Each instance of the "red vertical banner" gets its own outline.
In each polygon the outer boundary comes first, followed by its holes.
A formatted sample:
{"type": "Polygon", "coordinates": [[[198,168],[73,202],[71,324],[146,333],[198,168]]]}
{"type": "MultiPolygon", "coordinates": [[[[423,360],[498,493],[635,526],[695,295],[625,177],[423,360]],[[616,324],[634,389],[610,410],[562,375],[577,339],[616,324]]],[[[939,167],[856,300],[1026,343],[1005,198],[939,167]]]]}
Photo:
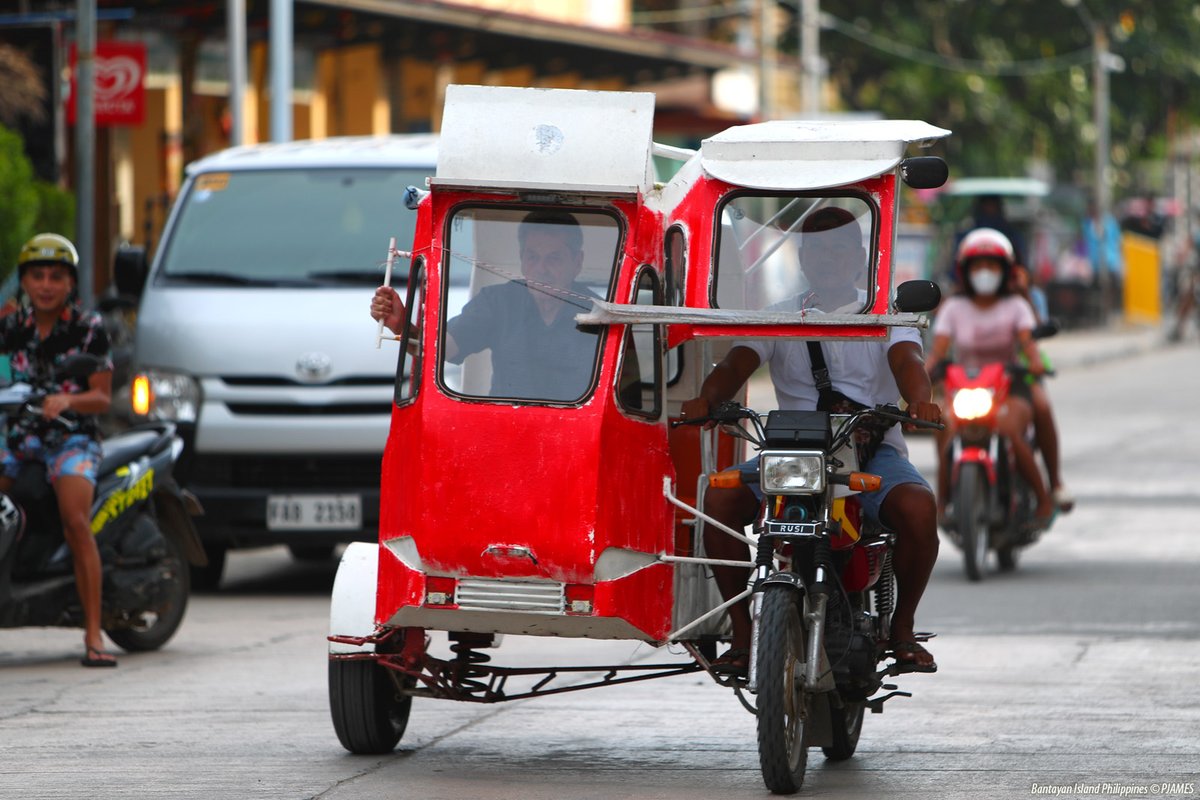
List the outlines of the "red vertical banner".
{"type": "MultiPolygon", "coordinates": [[[[97,43],[94,74],[95,125],[100,126],[141,125],[145,116],[145,87],[147,67],[146,48],[144,44],[131,42],[103,41],[97,43]]],[[[77,51],[74,43],[70,50],[70,91],[67,103],[67,121],[73,125],[76,119],[77,75],[77,51]]]]}

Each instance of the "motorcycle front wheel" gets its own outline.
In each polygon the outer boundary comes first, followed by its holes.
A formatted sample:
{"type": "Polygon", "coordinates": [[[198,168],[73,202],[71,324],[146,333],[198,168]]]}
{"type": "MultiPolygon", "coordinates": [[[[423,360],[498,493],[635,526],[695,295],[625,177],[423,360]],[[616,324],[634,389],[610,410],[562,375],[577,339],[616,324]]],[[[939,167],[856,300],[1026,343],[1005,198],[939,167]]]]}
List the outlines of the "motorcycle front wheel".
{"type": "Polygon", "coordinates": [[[153,526],[165,549],[165,554],[155,565],[160,570],[159,595],[163,599],[158,610],[136,612],[130,624],[112,628],[105,631],[113,642],[128,652],[146,652],[159,649],[174,636],[183,621],[190,593],[190,581],[187,561],[178,543],[161,532],[151,517],[145,516],[135,524],[153,526]]]}
{"type": "Polygon", "coordinates": [[[800,606],[803,597],[792,587],[767,585],[763,593],[759,629],[757,660],[757,729],[761,771],[766,788],[777,794],[791,794],[799,791],[803,783],[807,760],[805,740],[806,725],[810,716],[811,696],[804,686],[806,630],[800,606]]]}
{"type": "Polygon", "coordinates": [[[969,580],[976,582],[982,579],[986,563],[989,545],[987,480],[982,465],[975,463],[960,464],[958,479],[953,490],[953,506],[957,531],[960,538],[966,574],[969,580]]]}

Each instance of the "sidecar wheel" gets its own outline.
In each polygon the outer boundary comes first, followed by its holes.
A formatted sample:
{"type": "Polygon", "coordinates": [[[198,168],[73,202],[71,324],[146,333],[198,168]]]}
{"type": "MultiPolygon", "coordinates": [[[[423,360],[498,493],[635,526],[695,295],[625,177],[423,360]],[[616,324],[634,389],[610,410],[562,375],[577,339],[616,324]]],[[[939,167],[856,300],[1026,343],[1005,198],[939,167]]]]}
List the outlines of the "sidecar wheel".
{"type": "Polygon", "coordinates": [[[844,702],[841,707],[836,706],[835,693],[828,693],[833,745],[821,748],[827,760],[838,761],[849,759],[855,753],[859,740],[866,707],[864,702],[844,702]]]}
{"type": "Polygon", "coordinates": [[[354,754],[373,755],[390,753],[401,739],[406,728],[412,704],[412,697],[401,693],[397,682],[385,668],[368,659],[360,660],[331,659],[329,663],[328,682],[331,715],[337,737],[345,749],[354,754]]]}
{"type": "Polygon", "coordinates": [[[184,618],[190,593],[190,578],[186,560],[178,544],[172,539],[158,532],[168,552],[159,563],[164,570],[163,585],[163,594],[166,598],[161,612],[144,612],[128,627],[112,628],[105,631],[113,642],[128,652],[145,652],[159,649],[174,636],[184,618]]]}
{"type": "Polygon", "coordinates": [[[961,540],[966,574],[969,580],[976,582],[982,580],[986,564],[989,544],[988,540],[987,483],[981,464],[962,464],[954,493],[953,504],[958,534],[961,540]]]}
{"type": "Polygon", "coordinates": [[[767,586],[764,592],[761,613],[757,660],[757,726],[760,764],[765,786],[775,794],[793,794],[802,787],[807,761],[805,735],[812,699],[804,685],[806,633],[800,607],[801,597],[795,590],[784,586],[767,586]]]}

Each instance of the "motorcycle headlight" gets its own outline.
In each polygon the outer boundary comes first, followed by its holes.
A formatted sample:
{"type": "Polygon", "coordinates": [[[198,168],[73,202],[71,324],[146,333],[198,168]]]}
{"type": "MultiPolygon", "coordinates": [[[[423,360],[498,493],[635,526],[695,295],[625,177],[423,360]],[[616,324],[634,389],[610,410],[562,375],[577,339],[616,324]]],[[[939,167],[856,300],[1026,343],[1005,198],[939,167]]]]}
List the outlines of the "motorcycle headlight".
{"type": "Polygon", "coordinates": [[[200,389],[198,384],[191,376],[179,373],[150,369],[135,375],[131,387],[131,402],[133,413],[138,416],[180,422],[193,422],[197,419],[200,400],[200,389]]]}
{"type": "Polygon", "coordinates": [[[760,484],[764,494],[812,494],[824,491],[825,485],[825,457],[822,451],[801,451],[784,453],[763,453],[760,459],[760,484]]]}
{"type": "Polygon", "coordinates": [[[955,394],[952,402],[953,412],[958,419],[965,420],[979,419],[990,414],[993,404],[993,390],[984,388],[959,389],[955,394]]]}

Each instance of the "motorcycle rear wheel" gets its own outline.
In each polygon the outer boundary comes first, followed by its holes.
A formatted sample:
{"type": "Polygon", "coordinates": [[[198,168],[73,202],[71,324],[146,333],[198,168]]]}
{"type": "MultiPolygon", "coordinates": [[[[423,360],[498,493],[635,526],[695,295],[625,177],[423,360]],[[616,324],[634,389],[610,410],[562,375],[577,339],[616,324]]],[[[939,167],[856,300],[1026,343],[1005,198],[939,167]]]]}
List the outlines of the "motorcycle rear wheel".
{"type": "Polygon", "coordinates": [[[960,465],[958,479],[954,487],[953,505],[957,529],[963,553],[965,571],[969,580],[976,582],[982,580],[986,564],[989,545],[987,481],[982,466],[974,462],[960,465]]]}
{"type": "Polygon", "coordinates": [[[800,606],[803,597],[789,586],[766,586],[763,593],[757,656],[757,727],[760,764],[765,786],[774,794],[793,794],[801,789],[807,764],[806,731],[812,697],[806,690],[804,684],[806,630],[800,606]]]}
{"type": "Polygon", "coordinates": [[[182,623],[186,610],[190,593],[190,579],[187,562],[178,543],[157,529],[157,523],[147,516],[139,523],[154,526],[168,553],[159,563],[164,569],[163,581],[166,585],[167,604],[162,612],[143,612],[132,626],[109,629],[105,631],[113,642],[128,652],[146,652],[159,649],[172,638],[182,623]]]}
{"type": "Polygon", "coordinates": [[[337,737],[347,751],[360,755],[378,755],[392,752],[405,732],[411,709],[412,697],[401,693],[396,682],[385,667],[380,666],[370,659],[356,660],[340,660],[330,659],[328,670],[328,686],[331,716],[337,737]]]}
{"type": "Polygon", "coordinates": [[[834,693],[828,693],[830,718],[832,731],[832,745],[822,748],[823,753],[828,761],[842,761],[854,756],[859,740],[866,707],[865,702],[844,702],[841,707],[837,707],[834,693]]]}

